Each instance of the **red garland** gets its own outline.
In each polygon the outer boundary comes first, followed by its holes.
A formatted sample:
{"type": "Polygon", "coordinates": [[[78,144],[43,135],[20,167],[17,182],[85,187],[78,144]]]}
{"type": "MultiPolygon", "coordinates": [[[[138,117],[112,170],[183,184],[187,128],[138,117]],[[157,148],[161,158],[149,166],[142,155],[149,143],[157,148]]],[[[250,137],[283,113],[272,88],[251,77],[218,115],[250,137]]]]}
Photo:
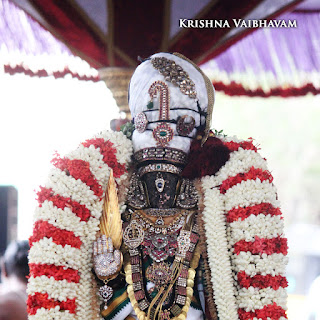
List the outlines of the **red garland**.
{"type": "Polygon", "coordinates": [[[229,179],[224,180],[220,187],[220,193],[225,194],[227,190],[240,183],[243,181],[260,179],[261,183],[263,181],[269,180],[270,184],[273,180],[273,177],[269,171],[265,171],[259,168],[255,168],[252,166],[248,172],[244,173],[240,173],[233,177],[227,178],[229,179]]]}
{"type": "Polygon", "coordinates": [[[37,242],[42,239],[46,237],[47,238],[52,238],[53,243],[64,246],[69,245],[75,248],[80,248],[82,244],[80,238],[75,236],[73,232],[65,230],[59,229],[46,221],[40,220],[35,222],[33,234],[29,239],[30,247],[35,242],[37,242]]]}
{"type": "Polygon", "coordinates": [[[84,205],[72,200],[69,198],[63,197],[59,195],[54,195],[54,191],[50,188],[40,187],[40,191],[37,194],[37,199],[39,203],[39,207],[41,207],[43,202],[47,200],[52,202],[54,206],[63,210],[67,207],[71,209],[74,214],[79,217],[81,221],[88,221],[91,215],[90,210],[84,205]]]}
{"type": "Polygon", "coordinates": [[[234,245],[234,253],[238,255],[241,251],[246,252],[250,252],[253,254],[261,254],[265,253],[268,255],[270,255],[274,253],[281,253],[285,255],[287,254],[288,247],[286,238],[281,238],[280,236],[270,239],[260,238],[256,236],[254,241],[252,242],[248,242],[244,240],[237,241],[234,245]]]}
{"type": "Polygon", "coordinates": [[[258,150],[258,148],[257,147],[253,145],[253,139],[251,138],[249,138],[249,141],[235,142],[234,141],[224,142],[224,144],[231,152],[236,151],[241,147],[242,149],[249,150],[254,150],[256,153],[258,150]]]}
{"type": "Polygon", "coordinates": [[[118,178],[126,172],[124,164],[120,164],[117,159],[116,156],[117,151],[114,146],[110,141],[106,141],[102,138],[97,138],[93,139],[90,139],[81,144],[86,147],[90,147],[90,145],[92,145],[96,148],[100,148],[100,152],[103,156],[103,160],[109,167],[113,169],[113,174],[115,178],[118,178]]]}
{"type": "Polygon", "coordinates": [[[65,158],[60,158],[58,154],[57,157],[52,160],[53,165],[61,170],[66,172],[67,175],[70,175],[77,180],[78,178],[87,185],[93,191],[95,195],[102,199],[103,194],[103,190],[102,188],[92,173],[90,169],[90,165],[87,161],[76,159],[73,160],[65,158]]]}
{"type": "Polygon", "coordinates": [[[248,312],[243,309],[238,309],[238,312],[240,320],[248,320],[259,319],[266,320],[270,319],[274,320],[278,320],[282,317],[287,318],[286,314],[284,309],[279,306],[275,303],[272,304],[268,305],[267,304],[264,308],[253,311],[248,312]]]}
{"type": "Polygon", "coordinates": [[[246,271],[240,271],[237,275],[238,281],[239,283],[242,287],[247,288],[252,287],[262,289],[270,287],[275,290],[277,290],[281,287],[285,288],[286,287],[288,286],[288,282],[287,282],[286,278],[280,275],[273,276],[269,274],[265,275],[256,275],[252,277],[248,276],[245,272],[246,271]]]}
{"type": "Polygon", "coordinates": [[[29,315],[35,315],[38,309],[42,308],[49,309],[55,308],[56,306],[60,306],[60,311],[64,311],[68,310],[70,313],[75,314],[76,312],[76,302],[75,304],[76,299],[68,299],[65,301],[59,301],[52,299],[49,298],[47,293],[44,294],[42,293],[37,292],[33,295],[29,295],[27,301],[27,310],[29,315]]]}
{"type": "Polygon", "coordinates": [[[56,281],[62,280],[66,280],[69,282],[79,283],[80,277],[78,270],[77,270],[63,266],[58,266],[51,264],[52,265],[46,264],[40,264],[30,263],[29,265],[30,271],[30,275],[34,277],[38,277],[44,275],[48,277],[53,277],[56,281]]]}
{"type": "Polygon", "coordinates": [[[227,222],[231,223],[240,219],[240,220],[244,220],[250,216],[250,215],[254,215],[256,216],[260,214],[273,216],[280,215],[282,214],[279,208],[277,208],[273,207],[270,203],[261,203],[255,205],[243,208],[241,207],[234,208],[230,210],[227,214],[227,222]]]}

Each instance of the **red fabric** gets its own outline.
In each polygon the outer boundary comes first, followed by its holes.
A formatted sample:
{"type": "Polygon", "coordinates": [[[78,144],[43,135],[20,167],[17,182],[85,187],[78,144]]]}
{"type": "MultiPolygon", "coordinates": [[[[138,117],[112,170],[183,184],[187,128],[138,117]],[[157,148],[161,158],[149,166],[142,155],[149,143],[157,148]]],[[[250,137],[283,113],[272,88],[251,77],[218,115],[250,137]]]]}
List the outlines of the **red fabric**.
{"type": "Polygon", "coordinates": [[[63,210],[67,207],[71,209],[74,214],[79,217],[81,221],[88,221],[91,215],[90,211],[89,210],[86,206],[74,201],[69,198],[63,197],[59,195],[55,195],[52,189],[50,188],[40,187],[40,191],[37,193],[39,205],[41,207],[43,202],[47,200],[52,202],[54,206],[63,210]]]}
{"type": "Polygon", "coordinates": [[[73,232],[61,229],[54,226],[46,221],[40,220],[35,222],[33,233],[29,240],[30,246],[32,246],[34,242],[38,242],[40,240],[44,238],[52,238],[53,243],[64,246],[69,245],[72,247],[80,249],[82,243],[79,237],[75,236],[73,232]]]}
{"type": "Polygon", "coordinates": [[[63,311],[63,310],[67,311],[67,310],[72,314],[74,314],[76,309],[76,302],[75,304],[76,299],[68,299],[65,301],[60,301],[52,299],[49,298],[47,293],[44,294],[42,293],[37,292],[33,295],[29,295],[28,297],[27,304],[28,314],[31,315],[35,315],[38,309],[40,308],[51,309],[57,307],[55,306],[59,306],[60,310],[63,311]]]}
{"type": "Polygon", "coordinates": [[[297,9],[292,12],[296,13],[305,14],[316,13],[320,13],[320,9],[297,9]]]}
{"type": "Polygon", "coordinates": [[[30,271],[30,275],[34,277],[38,277],[44,275],[48,277],[54,277],[54,279],[58,281],[61,280],[66,280],[69,282],[79,283],[80,277],[78,270],[73,269],[71,268],[67,268],[64,266],[58,266],[51,264],[50,265],[46,264],[40,264],[30,263],[29,265],[30,271]]]}
{"type": "Polygon", "coordinates": [[[251,277],[244,272],[246,271],[240,271],[237,275],[238,281],[241,287],[247,288],[252,287],[262,289],[270,287],[275,290],[277,290],[281,287],[284,288],[288,286],[288,282],[287,282],[286,278],[280,275],[273,276],[269,274],[267,275],[256,275],[252,277],[251,277]]]}
{"type": "Polygon", "coordinates": [[[214,175],[229,159],[230,151],[224,144],[221,140],[215,137],[209,137],[205,144],[201,148],[201,140],[193,140],[191,144],[190,151],[188,156],[188,160],[187,164],[182,173],[182,176],[189,179],[193,179],[202,177],[208,175],[214,175]]]}
{"type": "Polygon", "coordinates": [[[240,173],[233,177],[231,177],[223,181],[220,187],[220,193],[225,194],[227,190],[240,183],[243,181],[251,180],[255,180],[258,178],[261,182],[267,180],[271,183],[273,180],[273,178],[269,171],[265,171],[259,168],[255,168],[252,166],[248,172],[244,173],[240,173]]]}
{"type": "Polygon", "coordinates": [[[261,254],[266,253],[264,254],[270,255],[274,253],[281,253],[285,255],[287,254],[288,247],[286,238],[281,238],[280,236],[273,238],[270,239],[260,238],[256,236],[254,241],[253,242],[249,242],[244,240],[239,241],[234,244],[234,253],[238,255],[241,251],[246,252],[250,252],[253,254],[261,254]]]}
{"type": "MultiPolygon", "coordinates": [[[[29,76],[34,77],[32,76],[39,77],[47,77],[51,75],[44,69],[33,71],[22,65],[18,65],[14,67],[13,67],[9,65],[4,65],[4,72],[13,75],[18,73],[22,73],[29,76]]],[[[86,75],[81,76],[77,73],[73,73],[67,66],[63,71],[52,72],[54,73],[52,75],[56,78],[63,78],[67,75],[71,75],[74,78],[76,78],[80,80],[96,82],[100,80],[99,76],[95,77],[91,76],[84,76],[86,75]]]]}
{"type": "Polygon", "coordinates": [[[227,214],[227,222],[231,223],[238,220],[244,220],[250,216],[250,215],[254,215],[256,216],[260,214],[275,216],[276,215],[281,215],[281,212],[279,208],[277,208],[273,207],[270,203],[262,203],[251,206],[243,208],[241,207],[231,209],[227,214]]]}
{"type": "Polygon", "coordinates": [[[316,95],[320,93],[320,88],[316,88],[313,83],[309,83],[299,88],[294,87],[284,88],[277,87],[270,90],[270,92],[265,92],[260,88],[253,90],[245,89],[242,84],[240,84],[233,82],[227,85],[221,82],[213,82],[214,87],[218,91],[222,91],[226,94],[230,96],[241,96],[258,97],[262,97],[266,98],[275,96],[287,98],[287,97],[302,96],[306,95],[309,93],[316,95]]]}
{"type": "Polygon", "coordinates": [[[102,138],[94,138],[96,139],[91,139],[87,140],[83,143],[82,144],[86,147],[90,147],[90,145],[92,145],[96,148],[100,148],[100,152],[103,156],[103,160],[109,167],[113,169],[113,174],[115,178],[118,178],[125,173],[125,165],[118,162],[116,155],[117,151],[112,142],[108,141],[106,141],[102,138]]]}
{"type": "MultiPolygon", "coordinates": [[[[285,98],[290,97],[300,96],[304,96],[310,93],[314,95],[320,94],[320,88],[316,88],[314,84],[310,83],[298,88],[294,87],[284,88],[279,87],[273,88],[268,92],[263,91],[261,87],[255,90],[251,90],[244,88],[242,84],[237,83],[233,82],[227,85],[221,82],[213,82],[214,87],[218,91],[222,91],[226,94],[230,96],[239,96],[260,97],[267,98],[276,96],[285,98]]],[[[33,77],[48,77],[51,75],[44,69],[33,71],[22,65],[18,65],[14,67],[8,65],[4,65],[4,72],[12,75],[20,73],[33,77]]],[[[101,81],[99,77],[80,75],[71,71],[67,66],[63,71],[58,71],[51,74],[56,78],[63,78],[67,75],[70,75],[74,78],[84,81],[91,81],[96,82],[101,81]]]]}
{"type": "Polygon", "coordinates": [[[274,320],[278,320],[282,317],[287,318],[286,314],[284,309],[279,306],[275,303],[268,305],[261,309],[257,310],[253,311],[255,312],[250,311],[248,312],[243,309],[238,309],[238,312],[240,320],[250,320],[257,319],[266,320],[270,319],[274,320]]]}
{"type": "Polygon", "coordinates": [[[94,176],[91,171],[89,162],[82,160],[76,159],[72,160],[67,158],[60,158],[58,154],[57,157],[52,160],[53,165],[61,170],[66,172],[66,174],[72,176],[75,180],[79,179],[87,185],[94,193],[97,196],[101,199],[103,194],[103,189],[94,176]]]}
{"type": "Polygon", "coordinates": [[[30,0],[30,1],[40,13],[42,15],[43,15],[50,25],[54,27],[54,31],[70,46],[78,51],[83,53],[90,58],[88,61],[93,67],[98,68],[104,65],[108,65],[109,62],[105,53],[106,51],[106,47],[102,40],[93,32],[91,28],[72,5],[67,1],[61,1],[49,0],[45,1],[37,0],[30,0]]]}
{"type": "Polygon", "coordinates": [[[124,52],[135,61],[137,62],[137,57],[140,56],[146,58],[155,53],[161,51],[160,48],[162,40],[164,25],[164,7],[165,1],[161,1],[139,0],[139,2],[128,0],[119,0],[113,1],[114,15],[114,36],[115,46],[119,47],[124,52]]]}

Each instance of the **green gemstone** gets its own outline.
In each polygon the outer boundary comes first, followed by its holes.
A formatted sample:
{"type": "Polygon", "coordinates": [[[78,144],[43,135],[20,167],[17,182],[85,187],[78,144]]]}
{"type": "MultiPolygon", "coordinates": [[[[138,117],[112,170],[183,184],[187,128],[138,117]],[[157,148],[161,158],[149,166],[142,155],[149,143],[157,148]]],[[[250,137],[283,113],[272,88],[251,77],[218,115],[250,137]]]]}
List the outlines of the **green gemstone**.
{"type": "Polygon", "coordinates": [[[153,101],[150,101],[147,105],[147,109],[153,109],[153,101]]]}
{"type": "Polygon", "coordinates": [[[167,132],[165,131],[160,131],[159,134],[160,136],[165,137],[167,134],[167,132]]]}

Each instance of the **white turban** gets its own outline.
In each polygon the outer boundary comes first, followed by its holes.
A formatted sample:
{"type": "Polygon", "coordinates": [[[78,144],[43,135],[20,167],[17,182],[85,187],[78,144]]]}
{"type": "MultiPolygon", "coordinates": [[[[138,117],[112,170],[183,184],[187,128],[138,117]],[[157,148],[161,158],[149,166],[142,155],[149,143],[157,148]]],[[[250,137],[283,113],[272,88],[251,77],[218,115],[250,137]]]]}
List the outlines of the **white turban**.
{"type": "MultiPolygon", "coordinates": [[[[202,111],[207,111],[208,103],[208,97],[205,80],[200,71],[195,68],[191,63],[173,54],[165,53],[158,53],[153,55],[147,60],[140,64],[136,69],[131,79],[129,90],[129,107],[133,118],[138,114],[147,110],[147,106],[151,99],[148,91],[151,85],[156,81],[161,81],[165,82],[169,89],[169,105],[170,109],[181,108],[181,110],[170,110],[169,115],[169,119],[177,120],[179,116],[189,115],[195,119],[195,128],[205,124],[205,117],[198,114],[198,108],[197,101],[202,111]],[[157,57],[163,57],[169,60],[173,60],[178,65],[187,73],[195,85],[196,94],[196,98],[191,98],[187,95],[181,92],[179,87],[166,80],[164,76],[151,64],[151,59],[157,57]],[[183,108],[187,108],[192,110],[184,110],[183,108]]],[[[156,147],[157,143],[153,136],[152,131],[148,130],[141,133],[135,130],[132,137],[134,152],[138,151],[145,148],[156,147]]],[[[174,132],[174,137],[166,146],[170,148],[176,148],[188,154],[192,139],[177,135],[176,124],[168,123],[174,132]]],[[[159,120],[159,95],[153,99],[155,111],[148,112],[144,113],[147,117],[148,121],[155,121],[159,120]]],[[[153,123],[148,125],[148,129],[153,129],[160,123],[153,123]]],[[[188,136],[194,138],[196,134],[196,128],[188,136]]]]}

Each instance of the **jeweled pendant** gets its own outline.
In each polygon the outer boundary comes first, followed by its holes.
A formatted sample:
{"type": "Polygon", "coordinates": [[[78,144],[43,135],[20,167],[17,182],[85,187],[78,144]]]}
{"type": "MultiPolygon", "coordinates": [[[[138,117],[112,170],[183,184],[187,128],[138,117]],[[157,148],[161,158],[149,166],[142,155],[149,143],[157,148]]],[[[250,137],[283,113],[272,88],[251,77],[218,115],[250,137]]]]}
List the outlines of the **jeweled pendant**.
{"type": "Polygon", "coordinates": [[[147,105],[147,109],[150,109],[148,110],[153,109],[154,106],[153,101],[150,101],[147,105]]]}
{"type": "MultiPolygon", "coordinates": [[[[164,221],[163,221],[162,217],[158,217],[155,223],[155,225],[159,225],[157,226],[161,225],[164,225],[164,221]]],[[[155,244],[154,244],[155,246],[157,245],[155,244]]]]}
{"type": "Polygon", "coordinates": [[[144,238],[144,231],[142,227],[138,224],[136,220],[131,220],[130,224],[126,227],[123,236],[124,243],[129,247],[127,248],[133,249],[137,248],[142,242],[144,238]]]}
{"type": "Polygon", "coordinates": [[[173,138],[173,131],[171,127],[166,123],[160,123],[157,127],[153,129],[153,136],[154,138],[160,146],[165,147],[173,138]]]}
{"type": "Polygon", "coordinates": [[[187,136],[191,133],[195,126],[195,120],[193,117],[185,115],[185,116],[180,117],[177,123],[177,131],[179,135],[183,136],[187,136]]]}
{"type": "Polygon", "coordinates": [[[160,262],[158,263],[154,263],[147,268],[146,271],[146,278],[150,281],[154,283],[157,289],[158,289],[162,286],[168,284],[169,282],[172,278],[172,270],[170,269],[170,265],[164,262],[160,262]]]}
{"type": "Polygon", "coordinates": [[[107,306],[108,299],[109,301],[113,294],[113,289],[109,286],[105,284],[104,286],[100,287],[99,292],[99,294],[103,300],[105,305],[104,304],[104,309],[105,309],[109,308],[107,306]]]}
{"type": "Polygon", "coordinates": [[[158,174],[156,180],[155,179],[155,184],[157,191],[161,193],[162,192],[163,192],[165,184],[165,180],[163,178],[161,174],[158,174]]]}
{"type": "Polygon", "coordinates": [[[146,129],[148,122],[147,118],[145,114],[146,113],[141,112],[135,116],[134,122],[135,128],[139,133],[143,133],[146,129]]]}

